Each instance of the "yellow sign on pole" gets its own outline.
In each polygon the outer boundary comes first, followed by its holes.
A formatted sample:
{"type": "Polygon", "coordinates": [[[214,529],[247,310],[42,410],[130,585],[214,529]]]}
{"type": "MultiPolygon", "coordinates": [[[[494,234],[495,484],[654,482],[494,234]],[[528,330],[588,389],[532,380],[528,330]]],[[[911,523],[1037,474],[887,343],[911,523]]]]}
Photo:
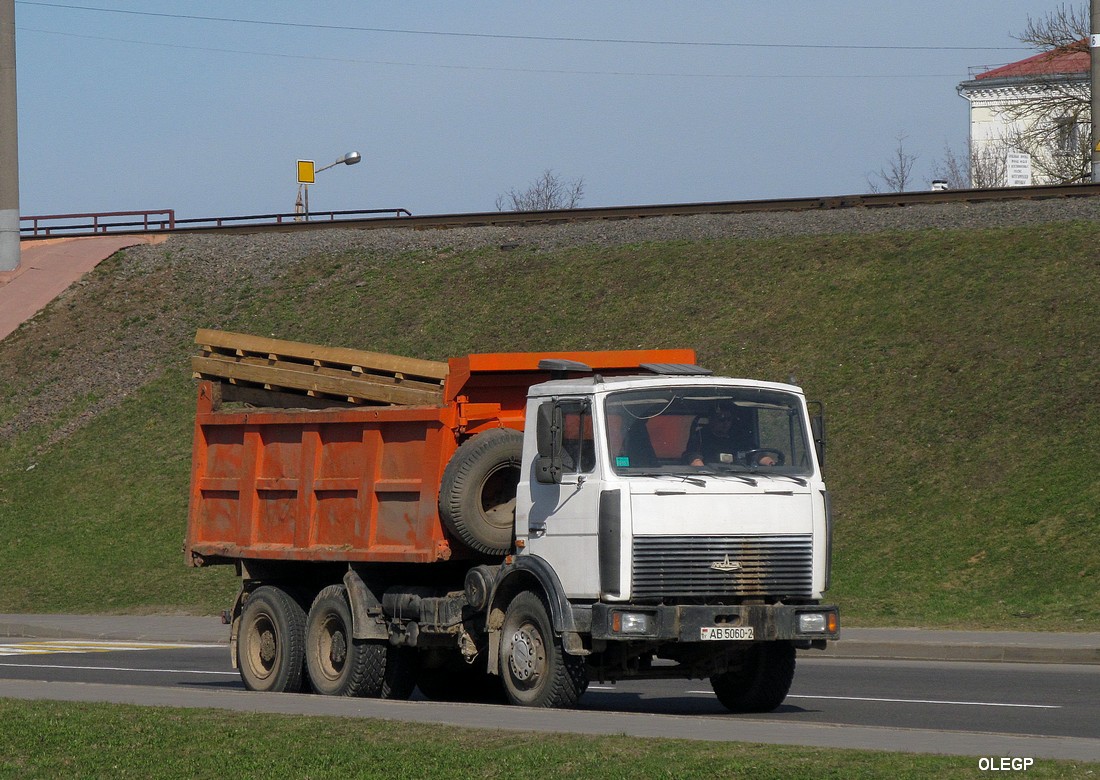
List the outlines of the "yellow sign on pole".
{"type": "Polygon", "coordinates": [[[297,160],[297,182],[303,184],[311,184],[315,182],[315,163],[311,160],[297,160]]]}

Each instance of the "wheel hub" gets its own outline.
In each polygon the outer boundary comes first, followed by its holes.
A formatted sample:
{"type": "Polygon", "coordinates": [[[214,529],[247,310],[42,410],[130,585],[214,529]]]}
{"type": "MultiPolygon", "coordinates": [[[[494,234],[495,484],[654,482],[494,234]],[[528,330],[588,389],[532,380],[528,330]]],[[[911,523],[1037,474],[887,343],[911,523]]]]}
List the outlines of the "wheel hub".
{"type": "Polygon", "coordinates": [[[343,631],[336,631],[332,637],[330,651],[330,659],[333,664],[338,666],[346,660],[347,654],[347,643],[343,631]]]}
{"type": "Polygon", "coordinates": [[[264,664],[268,664],[272,663],[276,656],[276,643],[273,631],[264,631],[260,637],[259,650],[259,655],[261,660],[264,664]]]}
{"type": "Polygon", "coordinates": [[[522,629],[515,632],[512,637],[512,648],[509,660],[510,667],[514,677],[518,680],[526,682],[534,676],[536,671],[537,657],[534,646],[534,642],[528,631],[522,629]]]}

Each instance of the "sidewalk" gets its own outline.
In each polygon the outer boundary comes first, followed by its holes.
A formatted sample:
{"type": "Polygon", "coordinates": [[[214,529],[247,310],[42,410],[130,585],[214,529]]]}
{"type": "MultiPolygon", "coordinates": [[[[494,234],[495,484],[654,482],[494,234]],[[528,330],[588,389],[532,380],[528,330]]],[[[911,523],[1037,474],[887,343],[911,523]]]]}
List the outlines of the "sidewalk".
{"type": "MultiPolygon", "coordinates": [[[[842,638],[823,653],[809,651],[806,657],[824,657],[911,660],[988,661],[1042,663],[1100,664],[1100,633],[1063,633],[929,630],[906,628],[847,628],[842,630],[842,638]]],[[[213,643],[228,643],[228,627],[221,624],[220,617],[169,616],[0,615],[0,638],[80,639],[213,643]]]]}
{"type": "Polygon", "coordinates": [[[145,243],[158,243],[167,239],[165,235],[109,236],[55,238],[21,242],[21,263],[15,270],[0,272],[0,339],[4,338],[42,309],[82,276],[104,260],[123,248],[145,243]]]}
{"type": "Polygon", "coordinates": [[[0,614],[0,641],[14,637],[40,639],[122,640],[160,642],[228,643],[229,627],[222,624],[220,616],[200,617],[190,616],[66,615],[0,614]]]}

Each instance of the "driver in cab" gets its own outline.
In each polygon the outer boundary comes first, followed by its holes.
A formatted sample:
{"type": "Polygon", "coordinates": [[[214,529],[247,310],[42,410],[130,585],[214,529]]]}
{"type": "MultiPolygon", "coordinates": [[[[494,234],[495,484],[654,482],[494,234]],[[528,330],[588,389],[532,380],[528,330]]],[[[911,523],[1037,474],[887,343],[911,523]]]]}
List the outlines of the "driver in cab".
{"type": "MultiPolygon", "coordinates": [[[[732,402],[720,402],[704,424],[699,426],[690,436],[687,450],[684,455],[684,461],[694,467],[701,467],[708,463],[735,464],[748,453],[752,457],[753,451],[751,424],[748,419],[738,420],[741,416],[732,402]]],[[[759,452],[746,466],[778,466],[778,459],[769,452],[759,452]]]]}

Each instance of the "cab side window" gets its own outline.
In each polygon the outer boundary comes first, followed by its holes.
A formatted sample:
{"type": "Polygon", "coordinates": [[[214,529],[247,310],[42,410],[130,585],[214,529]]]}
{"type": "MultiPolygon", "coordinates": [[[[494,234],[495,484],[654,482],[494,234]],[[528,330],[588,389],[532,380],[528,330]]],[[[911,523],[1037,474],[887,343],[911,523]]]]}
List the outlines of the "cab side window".
{"type": "Polygon", "coordinates": [[[595,469],[595,447],[591,409],[588,401],[562,401],[560,405],[562,416],[562,459],[563,470],[567,473],[589,473],[595,469]]]}

